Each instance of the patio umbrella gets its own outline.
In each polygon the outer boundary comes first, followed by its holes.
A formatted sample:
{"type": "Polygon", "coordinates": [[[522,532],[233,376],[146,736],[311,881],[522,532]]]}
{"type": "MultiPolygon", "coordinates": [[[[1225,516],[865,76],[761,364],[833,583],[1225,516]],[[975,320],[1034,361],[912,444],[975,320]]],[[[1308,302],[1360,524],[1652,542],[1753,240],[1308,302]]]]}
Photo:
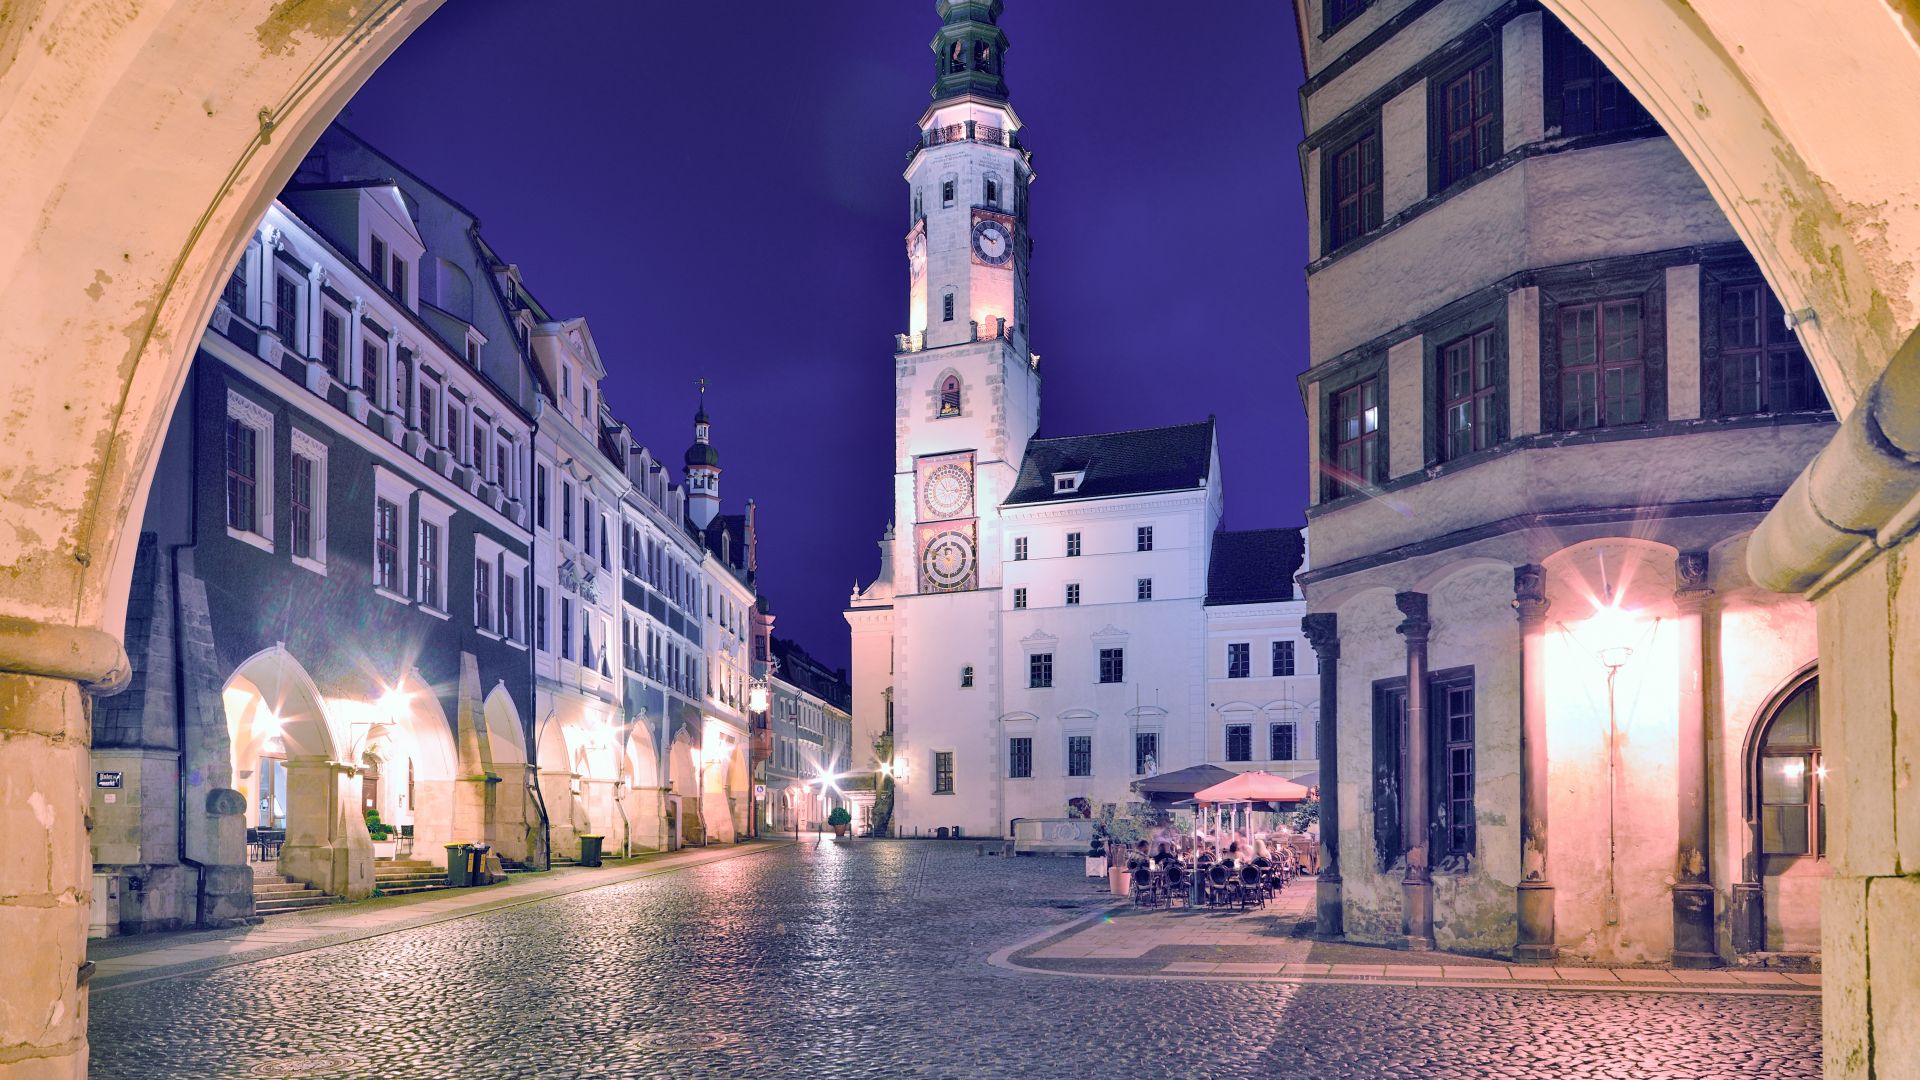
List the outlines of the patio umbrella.
{"type": "Polygon", "coordinates": [[[1202,803],[1299,802],[1309,798],[1308,789],[1293,781],[1268,773],[1255,771],[1238,774],[1194,793],[1194,798],[1202,803]]]}
{"type": "Polygon", "coordinates": [[[1233,776],[1232,771],[1210,764],[1203,764],[1146,778],[1132,783],[1132,790],[1152,806],[1162,809],[1170,808],[1179,801],[1192,799],[1198,790],[1217,784],[1233,776]]]}

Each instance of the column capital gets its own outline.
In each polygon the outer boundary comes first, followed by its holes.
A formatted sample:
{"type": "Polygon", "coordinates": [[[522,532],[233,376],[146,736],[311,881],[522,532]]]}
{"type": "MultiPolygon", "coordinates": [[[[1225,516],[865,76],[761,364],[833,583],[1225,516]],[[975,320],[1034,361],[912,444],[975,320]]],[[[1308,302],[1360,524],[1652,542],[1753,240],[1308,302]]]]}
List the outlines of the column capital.
{"type": "Polygon", "coordinates": [[[1684,612],[1696,612],[1714,592],[1708,584],[1709,553],[1705,551],[1686,551],[1678,554],[1675,562],[1676,578],[1675,603],[1684,612]]]}
{"type": "Polygon", "coordinates": [[[1545,594],[1546,574],[1544,568],[1537,564],[1525,564],[1515,567],[1513,572],[1516,616],[1524,626],[1533,626],[1544,623],[1550,604],[1545,594]]]}
{"type": "Polygon", "coordinates": [[[1339,659],[1340,651],[1337,624],[1337,615],[1333,613],[1309,613],[1302,617],[1302,630],[1319,659],[1323,663],[1339,659]]]}
{"type": "Polygon", "coordinates": [[[1405,617],[1404,621],[1395,629],[1411,643],[1425,644],[1432,626],[1429,616],[1428,593],[1406,591],[1395,594],[1395,604],[1405,617]]]}

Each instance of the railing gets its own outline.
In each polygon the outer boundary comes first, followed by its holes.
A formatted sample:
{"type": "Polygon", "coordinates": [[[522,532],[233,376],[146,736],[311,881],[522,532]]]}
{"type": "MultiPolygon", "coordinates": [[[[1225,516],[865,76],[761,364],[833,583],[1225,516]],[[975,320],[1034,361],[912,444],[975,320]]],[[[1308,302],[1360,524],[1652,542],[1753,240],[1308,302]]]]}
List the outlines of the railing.
{"type": "Polygon", "coordinates": [[[955,142],[975,142],[1004,146],[1028,154],[1017,134],[1011,130],[974,121],[966,121],[962,123],[944,125],[926,130],[905,155],[909,160],[923,149],[955,142]]]}
{"type": "MultiPolygon", "coordinates": [[[[969,341],[1014,340],[1014,329],[1005,318],[997,317],[983,324],[977,320],[969,320],[969,341]]],[[[928,332],[924,330],[916,333],[895,333],[894,338],[896,356],[919,352],[928,348],[928,332]]],[[[1038,355],[1032,357],[1033,366],[1037,369],[1038,355]]]]}
{"type": "Polygon", "coordinates": [[[995,318],[984,326],[978,321],[969,321],[973,341],[990,340],[1010,340],[1012,335],[1005,318],[995,318]]]}

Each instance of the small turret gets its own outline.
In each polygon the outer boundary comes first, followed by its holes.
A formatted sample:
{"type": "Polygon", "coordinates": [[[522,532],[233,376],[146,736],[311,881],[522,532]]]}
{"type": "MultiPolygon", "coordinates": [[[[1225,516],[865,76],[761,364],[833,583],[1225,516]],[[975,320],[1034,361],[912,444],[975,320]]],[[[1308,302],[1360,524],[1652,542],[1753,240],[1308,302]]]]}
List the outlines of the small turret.
{"type": "Polygon", "coordinates": [[[687,517],[703,531],[717,516],[720,505],[719,489],[720,467],[718,452],[710,443],[710,420],[706,410],[704,398],[706,382],[703,378],[699,381],[700,399],[694,419],[695,441],[688,449],[685,456],[685,484],[688,500],[687,517]]]}
{"type": "Polygon", "coordinates": [[[938,0],[937,12],[943,24],[930,45],[936,56],[936,81],[930,94],[936,100],[968,94],[1000,100],[1007,98],[1003,59],[1007,37],[995,23],[1003,8],[1003,0],[938,0]]]}

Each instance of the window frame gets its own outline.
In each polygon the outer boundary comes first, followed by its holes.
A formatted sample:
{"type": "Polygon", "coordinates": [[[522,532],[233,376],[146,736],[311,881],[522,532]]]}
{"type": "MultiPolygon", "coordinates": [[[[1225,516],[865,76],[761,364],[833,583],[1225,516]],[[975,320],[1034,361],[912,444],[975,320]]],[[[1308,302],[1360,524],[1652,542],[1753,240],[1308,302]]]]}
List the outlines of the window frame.
{"type": "Polygon", "coordinates": [[[1229,679],[1245,679],[1251,677],[1251,642],[1227,642],[1225,677],[1229,679]]]}
{"type": "Polygon", "coordinates": [[[416,535],[414,545],[414,589],[415,603],[428,612],[444,618],[451,615],[448,578],[452,524],[455,511],[452,506],[422,492],[418,498],[416,535]],[[434,540],[432,555],[435,562],[428,564],[428,539],[434,540]],[[429,526],[433,531],[432,537],[427,536],[429,526]],[[429,565],[432,572],[432,581],[428,577],[429,565]]]}
{"type": "Polygon", "coordinates": [[[1136,552],[1150,552],[1154,550],[1154,525],[1137,525],[1136,530],[1136,552]]]}
{"type": "Polygon", "coordinates": [[[323,576],[327,574],[327,515],[328,449],[326,444],[298,427],[290,425],[289,486],[289,553],[293,563],[323,576]],[[307,463],[311,488],[308,504],[304,506],[299,502],[300,464],[303,460],[307,463]],[[303,554],[300,549],[299,538],[302,511],[306,513],[307,551],[303,554]]]}
{"type": "Polygon", "coordinates": [[[1134,776],[1145,776],[1145,760],[1148,755],[1153,756],[1157,768],[1160,752],[1159,741],[1160,733],[1157,729],[1150,731],[1135,731],[1134,736],[1134,776]],[[1142,754],[1143,744],[1142,740],[1151,740],[1151,749],[1142,754]]]}
{"type": "Polygon", "coordinates": [[[933,766],[931,770],[933,775],[932,794],[939,795],[943,794],[950,795],[955,793],[955,779],[954,752],[950,750],[934,750],[933,755],[933,766]]]}
{"type": "Polygon", "coordinates": [[[1029,556],[1029,547],[1028,538],[1024,536],[1014,537],[1014,548],[1013,561],[1018,562],[1027,561],[1029,556]]]}
{"type": "Polygon", "coordinates": [[[1437,460],[1456,461],[1497,446],[1503,439],[1505,424],[1505,373],[1502,354],[1503,327],[1488,324],[1437,345],[1434,368],[1439,412],[1438,449],[1437,460]],[[1456,386],[1455,361],[1464,356],[1465,391],[1456,386]],[[1467,409],[1468,425],[1457,429],[1454,422],[1458,410],[1467,409]],[[1464,445],[1458,444],[1464,432],[1464,445]]]}
{"type": "Polygon", "coordinates": [[[1029,668],[1029,676],[1028,689],[1051,689],[1054,685],[1053,654],[1049,652],[1033,652],[1028,654],[1029,668]]]}
{"type": "Polygon", "coordinates": [[[1293,761],[1302,760],[1297,756],[1300,747],[1299,734],[1299,722],[1292,720],[1274,720],[1269,722],[1268,756],[1266,760],[1273,761],[1293,761]],[[1284,733],[1289,748],[1294,752],[1284,756],[1277,753],[1280,736],[1284,733]]]}
{"type": "Polygon", "coordinates": [[[1540,413],[1538,419],[1542,434],[1632,430],[1664,423],[1668,418],[1667,382],[1665,273],[1667,262],[1654,265],[1640,262],[1612,273],[1585,267],[1543,276],[1539,288],[1540,377],[1539,382],[1540,413]],[[1562,314],[1566,309],[1636,299],[1641,302],[1642,421],[1589,428],[1569,428],[1562,423],[1564,374],[1561,361],[1562,314]]]}
{"type": "Polygon", "coordinates": [[[1320,37],[1324,39],[1336,33],[1373,6],[1374,0],[1322,0],[1321,11],[1322,16],[1320,37]]]}
{"type": "Polygon", "coordinates": [[[1223,760],[1227,762],[1250,762],[1254,760],[1252,756],[1252,740],[1253,722],[1249,721],[1230,721],[1223,724],[1223,760]],[[1235,742],[1237,736],[1243,738],[1245,748],[1237,757],[1235,753],[1235,742]]]}
{"type": "Polygon", "coordinates": [[[1066,557],[1073,558],[1081,556],[1083,551],[1082,533],[1078,531],[1071,531],[1066,534],[1066,557]]]}
{"type": "Polygon", "coordinates": [[[1321,257],[1329,256],[1379,229],[1384,223],[1384,183],[1382,127],[1377,110],[1361,124],[1322,144],[1321,191],[1321,257]],[[1359,172],[1350,197],[1354,205],[1354,220],[1350,228],[1342,225],[1342,214],[1349,198],[1339,190],[1347,166],[1343,165],[1350,151],[1353,155],[1352,167],[1359,172]]]}
{"type": "Polygon", "coordinates": [[[1014,610],[1028,610],[1028,592],[1027,587],[1021,586],[1013,588],[1013,597],[1012,606],[1014,610]]]}
{"type": "Polygon", "coordinates": [[[1323,437],[1323,503],[1363,492],[1385,481],[1388,464],[1386,381],[1383,372],[1371,371],[1341,386],[1327,390],[1323,415],[1327,421],[1323,437]],[[1362,412],[1361,429],[1353,439],[1341,438],[1345,403],[1350,394],[1354,398],[1352,407],[1362,412]],[[1361,457],[1360,472],[1356,473],[1342,465],[1342,457],[1349,447],[1356,447],[1361,457]],[[1373,428],[1368,430],[1364,420],[1366,393],[1372,392],[1373,428]]]}
{"type": "Polygon", "coordinates": [[[222,432],[225,473],[223,522],[228,536],[270,553],[275,552],[274,531],[274,466],[275,462],[274,417],[270,409],[229,386],[227,390],[227,404],[222,432]],[[234,472],[233,436],[235,427],[244,429],[252,435],[251,459],[254,472],[250,478],[234,472]],[[235,525],[233,505],[236,478],[250,484],[250,528],[235,525]]]}
{"type": "Polygon", "coordinates": [[[1149,577],[1136,578],[1136,602],[1148,602],[1153,600],[1153,578],[1149,577]]]}
{"type": "Polygon", "coordinates": [[[1436,195],[1456,186],[1499,161],[1503,152],[1503,109],[1501,48],[1488,44],[1428,78],[1428,196],[1436,195]],[[1452,92],[1465,81],[1470,95],[1477,92],[1485,96],[1485,102],[1468,104],[1471,111],[1465,128],[1455,128],[1452,92]],[[1454,155],[1457,133],[1464,130],[1469,141],[1468,161],[1458,161],[1454,155]]]}
{"type": "Polygon", "coordinates": [[[1125,683],[1125,646],[1103,646],[1098,648],[1097,663],[1097,683],[1103,685],[1116,685],[1125,683]]]}
{"type": "Polygon", "coordinates": [[[397,602],[410,605],[415,602],[411,594],[410,554],[413,550],[412,512],[415,489],[405,478],[381,466],[375,466],[373,546],[370,579],[375,592],[397,602]],[[381,578],[381,561],[382,545],[380,517],[382,503],[395,507],[393,539],[390,546],[392,581],[383,582],[381,578]]]}
{"type": "Polygon", "coordinates": [[[1007,737],[1008,751],[1008,779],[1033,779],[1033,737],[1029,735],[1012,735],[1007,737]]]}
{"type": "Polygon", "coordinates": [[[1603,138],[1609,136],[1651,136],[1660,134],[1659,125],[1633,95],[1591,51],[1558,19],[1550,15],[1545,20],[1541,42],[1544,127],[1549,135],[1567,138],[1603,138]],[[1569,131],[1568,94],[1570,63],[1582,56],[1592,64],[1591,76],[1593,97],[1592,126],[1576,122],[1569,131]],[[1602,98],[1610,85],[1625,101],[1624,107],[1616,104],[1617,116],[1611,123],[1606,122],[1602,98]]]}
{"type": "Polygon", "coordinates": [[[1080,606],[1082,597],[1081,583],[1077,582],[1065,583],[1064,592],[1064,606],[1080,606]]]}
{"type": "Polygon", "coordinates": [[[1297,673],[1297,648],[1293,639],[1279,639],[1271,642],[1270,677],[1294,677],[1297,673]]]}
{"type": "Polygon", "coordinates": [[[1760,417],[1831,412],[1824,389],[1796,332],[1785,327],[1785,309],[1769,286],[1751,264],[1741,267],[1702,266],[1700,331],[1701,337],[1701,417],[1760,417]],[[1729,353],[1751,354],[1761,361],[1756,388],[1757,409],[1732,409],[1727,404],[1729,353]],[[1758,292],[1760,310],[1756,322],[1761,337],[1757,346],[1728,346],[1728,318],[1731,294],[1758,292]],[[1771,370],[1774,355],[1782,356],[1790,367],[1795,353],[1799,360],[1798,378],[1811,403],[1801,407],[1775,408],[1774,397],[1781,385],[1795,382],[1795,372],[1788,371],[1785,378],[1775,378],[1771,370]]]}

